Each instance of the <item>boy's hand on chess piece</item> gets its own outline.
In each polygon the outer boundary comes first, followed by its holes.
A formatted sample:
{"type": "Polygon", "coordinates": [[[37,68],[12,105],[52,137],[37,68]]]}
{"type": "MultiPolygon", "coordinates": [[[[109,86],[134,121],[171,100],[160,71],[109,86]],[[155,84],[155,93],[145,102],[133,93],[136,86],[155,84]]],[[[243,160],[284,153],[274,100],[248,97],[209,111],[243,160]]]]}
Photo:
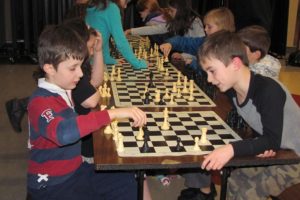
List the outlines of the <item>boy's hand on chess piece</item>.
{"type": "Polygon", "coordinates": [[[234,156],[234,153],[233,148],[231,144],[228,144],[226,145],[216,149],[209,154],[205,156],[204,155],[204,160],[201,166],[202,169],[211,170],[218,170],[222,169],[225,164],[234,156]]]}
{"type": "Polygon", "coordinates": [[[169,54],[172,48],[172,45],[169,43],[165,43],[161,45],[160,44],[160,49],[162,52],[164,56],[164,57],[168,57],[169,54]]]}
{"type": "Polygon", "coordinates": [[[265,150],[264,153],[260,154],[257,155],[257,157],[263,158],[267,158],[276,156],[276,152],[272,150],[265,150]]]}
{"type": "Polygon", "coordinates": [[[172,58],[176,60],[183,60],[183,58],[181,54],[176,52],[172,54],[172,58]]]}
{"type": "Polygon", "coordinates": [[[108,110],[109,115],[111,120],[113,120],[117,118],[129,118],[133,119],[133,123],[132,126],[137,127],[141,127],[145,125],[147,121],[147,118],[145,112],[136,107],[133,107],[129,108],[120,108],[108,110]]]}

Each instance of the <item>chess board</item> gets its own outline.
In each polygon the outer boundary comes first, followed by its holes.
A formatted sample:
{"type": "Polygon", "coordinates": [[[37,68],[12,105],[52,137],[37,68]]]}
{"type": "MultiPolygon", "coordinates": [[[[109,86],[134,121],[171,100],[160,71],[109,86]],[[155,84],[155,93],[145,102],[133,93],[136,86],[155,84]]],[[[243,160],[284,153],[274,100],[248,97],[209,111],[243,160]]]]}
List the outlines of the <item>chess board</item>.
{"type": "Polygon", "coordinates": [[[148,152],[143,152],[142,148],[144,144],[144,141],[137,141],[135,137],[139,132],[138,128],[131,127],[131,122],[128,120],[119,121],[118,126],[118,130],[123,136],[124,151],[117,154],[121,157],[134,157],[157,156],[171,156],[194,155],[201,155],[210,153],[214,149],[234,141],[241,140],[241,138],[213,111],[201,111],[197,112],[169,112],[168,119],[170,126],[170,130],[160,130],[164,120],[163,112],[146,112],[148,121],[147,127],[149,138],[148,145],[149,147],[148,152]],[[201,138],[201,128],[207,128],[207,142],[204,144],[199,143],[200,150],[198,151],[194,150],[194,138],[197,137],[201,138]],[[177,147],[176,149],[178,136],[181,140],[180,145],[181,147],[179,151],[177,147]]]}
{"type": "MultiPolygon", "coordinates": [[[[122,81],[137,81],[141,80],[143,81],[151,79],[149,78],[150,70],[153,74],[153,81],[172,81],[177,80],[178,76],[178,70],[172,65],[170,63],[164,66],[165,69],[168,69],[168,74],[166,77],[166,71],[159,71],[156,65],[156,59],[154,58],[148,58],[149,65],[147,69],[135,70],[134,70],[130,64],[126,62],[121,65],[119,64],[115,65],[116,72],[118,68],[121,68],[121,77],[122,81]]],[[[111,75],[112,70],[112,66],[108,65],[105,71],[109,74],[107,75],[111,75]]],[[[117,72],[114,76],[116,77],[117,76],[117,72]]],[[[182,74],[181,76],[181,81],[182,79],[182,74]]]]}
{"type": "MultiPolygon", "coordinates": [[[[188,93],[181,93],[181,97],[177,98],[174,92],[174,104],[170,105],[170,99],[165,99],[165,105],[161,105],[158,103],[154,102],[155,96],[155,89],[159,89],[162,96],[165,92],[167,87],[170,95],[172,92],[173,82],[155,82],[155,88],[148,88],[150,95],[149,100],[150,98],[150,104],[144,104],[144,98],[145,88],[149,82],[112,82],[111,85],[113,95],[115,102],[116,107],[126,107],[130,106],[143,107],[212,107],[216,106],[214,102],[194,83],[194,93],[193,91],[194,101],[188,101],[190,94],[188,93]]],[[[183,85],[176,87],[180,88],[182,91],[183,85]]]]}

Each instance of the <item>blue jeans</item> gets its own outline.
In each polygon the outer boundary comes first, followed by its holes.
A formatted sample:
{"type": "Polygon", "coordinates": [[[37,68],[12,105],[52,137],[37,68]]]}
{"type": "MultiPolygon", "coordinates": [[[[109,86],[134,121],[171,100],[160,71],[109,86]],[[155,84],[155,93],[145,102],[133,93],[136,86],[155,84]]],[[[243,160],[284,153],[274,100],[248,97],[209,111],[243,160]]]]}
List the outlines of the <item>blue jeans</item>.
{"type": "Polygon", "coordinates": [[[89,164],[83,163],[74,175],[64,183],[39,189],[34,189],[28,188],[28,192],[31,196],[32,200],[99,200],[133,200],[137,199],[137,183],[134,177],[134,173],[118,172],[94,172],[94,166],[89,164]]]}

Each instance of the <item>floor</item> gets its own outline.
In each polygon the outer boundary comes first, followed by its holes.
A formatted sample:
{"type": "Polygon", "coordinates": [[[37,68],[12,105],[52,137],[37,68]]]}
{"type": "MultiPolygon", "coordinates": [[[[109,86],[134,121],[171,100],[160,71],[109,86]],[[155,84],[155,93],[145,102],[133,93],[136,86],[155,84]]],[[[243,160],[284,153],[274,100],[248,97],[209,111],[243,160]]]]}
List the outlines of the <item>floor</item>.
{"type": "MultiPolygon", "coordinates": [[[[6,101],[12,98],[18,97],[18,98],[27,96],[31,94],[35,87],[35,83],[31,76],[36,66],[31,65],[17,64],[14,65],[0,64],[0,89],[1,93],[0,100],[0,170],[0,200],[20,200],[25,199],[26,191],[26,180],[27,154],[28,152],[26,147],[27,133],[28,131],[26,123],[26,116],[22,122],[23,132],[19,134],[14,132],[10,126],[6,113],[5,107],[4,105],[6,101]]],[[[179,178],[172,180],[170,186],[162,186],[160,182],[155,177],[149,179],[149,186],[154,200],[172,200],[176,198],[183,186],[183,179],[179,178]]],[[[292,93],[300,95],[300,86],[299,82],[300,78],[300,68],[292,67],[284,67],[280,76],[280,78],[292,93]]]]}

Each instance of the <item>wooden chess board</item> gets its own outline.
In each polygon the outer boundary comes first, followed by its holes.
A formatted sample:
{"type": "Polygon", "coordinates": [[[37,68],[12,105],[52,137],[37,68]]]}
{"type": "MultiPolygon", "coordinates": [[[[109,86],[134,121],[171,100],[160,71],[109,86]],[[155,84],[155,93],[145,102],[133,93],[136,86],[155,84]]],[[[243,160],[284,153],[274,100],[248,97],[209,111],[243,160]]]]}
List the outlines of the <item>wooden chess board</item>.
{"type": "Polygon", "coordinates": [[[131,122],[127,119],[118,122],[118,130],[123,136],[124,151],[117,154],[121,157],[135,157],[158,156],[172,156],[195,155],[201,155],[210,153],[214,149],[222,146],[231,142],[236,141],[241,139],[217,114],[212,111],[200,111],[198,112],[169,112],[168,119],[170,126],[170,130],[163,130],[161,129],[164,119],[162,112],[146,112],[148,121],[146,128],[149,136],[148,147],[149,145],[148,152],[143,152],[144,141],[137,141],[136,139],[139,129],[131,126],[131,122]],[[199,143],[200,150],[198,151],[194,150],[194,138],[197,137],[201,138],[201,128],[207,128],[207,142],[204,144],[199,143]],[[177,147],[176,149],[178,136],[181,140],[180,145],[181,147],[179,151],[177,147]]]}
{"type": "MultiPolygon", "coordinates": [[[[144,98],[145,88],[150,82],[112,82],[111,86],[116,108],[117,107],[126,107],[130,106],[143,107],[214,107],[215,103],[194,83],[194,93],[193,91],[194,101],[189,101],[190,93],[181,93],[181,97],[176,97],[177,94],[172,91],[173,82],[154,82],[156,88],[148,88],[149,94],[150,103],[145,105],[144,101],[145,97],[144,98]],[[170,96],[173,93],[174,97],[174,103],[172,106],[169,99],[164,100],[166,105],[161,105],[158,103],[154,102],[155,96],[155,89],[159,89],[161,94],[162,95],[166,94],[165,93],[167,87],[170,96]]],[[[183,90],[183,85],[177,87],[183,90]]]]}

